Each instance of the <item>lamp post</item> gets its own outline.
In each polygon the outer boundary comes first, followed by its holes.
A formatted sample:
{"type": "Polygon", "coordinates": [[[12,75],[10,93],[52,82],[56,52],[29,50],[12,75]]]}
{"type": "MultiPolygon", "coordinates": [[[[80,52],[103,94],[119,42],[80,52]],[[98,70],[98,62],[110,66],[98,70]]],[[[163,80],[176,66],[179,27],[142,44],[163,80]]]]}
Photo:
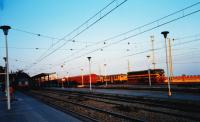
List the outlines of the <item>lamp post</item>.
{"type": "Polygon", "coordinates": [[[151,82],[150,69],[150,65],[149,60],[150,56],[148,55],[147,54],[148,65],[148,69],[149,81],[149,85],[151,88],[151,82]]]}
{"type": "Polygon", "coordinates": [[[9,67],[8,52],[8,44],[7,40],[8,30],[12,28],[9,26],[3,25],[5,26],[0,26],[0,29],[2,29],[4,33],[5,37],[6,49],[6,82],[7,86],[6,84],[7,88],[7,105],[9,111],[11,109],[10,102],[10,94],[9,85],[10,87],[9,78],[9,67]]]}
{"type": "MultiPolygon", "coordinates": [[[[172,59],[173,61],[172,56],[172,47],[171,49],[172,45],[171,47],[171,42],[170,38],[168,38],[168,42],[169,54],[169,63],[170,77],[170,82],[174,81],[173,80],[173,62],[172,59]]],[[[174,39],[173,40],[174,42],[174,39]]]]}
{"type": "Polygon", "coordinates": [[[166,67],[167,73],[168,87],[168,96],[169,96],[173,95],[171,93],[170,85],[169,72],[168,63],[168,59],[167,46],[167,41],[166,43],[167,34],[170,32],[166,31],[164,31],[160,33],[163,34],[165,41],[165,45],[166,59],[166,67]]]}
{"type": "Polygon", "coordinates": [[[82,86],[84,86],[83,79],[83,68],[81,68],[82,81],[82,86]]]}
{"type": "Polygon", "coordinates": [[[89,76],[90,88],[90,92],[92,90],[91,83],[91,57],[87,57],[89,62],[89,76]]]}

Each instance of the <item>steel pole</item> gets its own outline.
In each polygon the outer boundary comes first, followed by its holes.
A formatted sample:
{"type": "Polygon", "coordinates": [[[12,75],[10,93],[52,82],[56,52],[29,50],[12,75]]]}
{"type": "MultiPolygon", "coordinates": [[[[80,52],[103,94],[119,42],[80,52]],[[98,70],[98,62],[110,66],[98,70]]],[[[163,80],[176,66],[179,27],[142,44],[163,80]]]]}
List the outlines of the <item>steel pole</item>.
{"type": "Polygon", "coordinates": [[[168,61],[168,55],[167,51],[168,53],[167,49],[167,45],[166,38],[165,39],[165,45],[166,59],[166,67],[167,73],[168,87],[168,96],[169,96],[173,95],[171,93],[170,83],[169,74],[168,61]]]}
{"type": "Polygon", "coordinates": [[[64,87],[64,83],[62,82],[64,82],[63,78],[61,78],[61,82],[62,84],[61,88],[63,89],[64,87]]]}
{"type": "Polygon", "coordinates": [[[170,82],[172,82],[173,78],[173,64],[172,59],[173,61],[172,56],[172,51],[171,46],[171,42],[170,37],[168,41],[169,49],[169,59],[170,73],[170,82]]]}
{"type": "Polygon", "coordinates": [[[129,59],[127,60],[128,66],[128,72],[130,72],[130,63],[129,59]]]}
{"type": "Polygon", "coordinates": [[[148,69],[149,79],[149,85],[151,88],[151,79],[150,72],[150,68],[148,69]]]}
{"type": "Polygon", "coordinates": [[[84,85],[83,82],[83,69],[81,69],[82,81],[82,87],[84,85]]]}
{"type": "Polygon", "coordinates": [[[155,59],[154,46],[154,36],[151,36],[152,48],[152,53],[153,61],[152,59],[153,69],[155,69],[155,59]]]}
{"type": "Polygon", "coordinates": [[[89,69],[90,77],[89,75],[90,87],[90,92],[92,90],[91,83],[91,63],[89,59],[89,69]]]}
{"type": "Polygon", "coordinates": [[[149,60],[150,56],[147,56],[148,65],[148,69],[149,81],[149,85],[151,88],[151,80],[150,67],[150,61],[149,60]]]}
{"type": "Polygon", "coordinates": [[[107,74],[106,67],[106,64],[104,64],[104,71],[105,75],[104,73],[106,85],[107,88],[107,78],[106,80],[107,76],[106,78],[107,74]]]}
{"type": "Polygon", "coordinates": [[[8,53],[8,48],[7,35],[5,35],[6,51],[6,77],[7,91],[7,106],[9,111],[11,109],[10,100],[10,92],[9,85],[10,87],[9,78],[9,66],[8,53]]]}
{"type": "Polygon", "coordinates": [[[7,73],[6,68],[7,70],[6,66],[7,67],[6,57],[3,58],[5,62],[5,77],[4,75],[5,79],[4,78],[5,82],[5,85],[4,83],[5,88],[4,92],[6,93],[6,98],[7,96],[7,74],[6,76],[7,73]]]}
{"type": "Polygon", "coordinates": [[[69,81],[69,74],[68,76],[69,73],[67,71],[67,78],[68,88],[70,86],[69,81]]]}

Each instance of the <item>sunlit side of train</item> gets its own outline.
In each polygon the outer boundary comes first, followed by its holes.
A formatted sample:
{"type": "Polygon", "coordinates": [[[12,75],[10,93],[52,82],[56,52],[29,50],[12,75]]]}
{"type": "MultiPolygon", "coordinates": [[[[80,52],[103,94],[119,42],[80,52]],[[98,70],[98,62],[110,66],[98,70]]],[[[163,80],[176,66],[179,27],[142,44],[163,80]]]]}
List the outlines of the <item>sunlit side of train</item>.
{"type": "MultiPolygon", "coordinates": [[[[64,82],[75,82],[79,85],[88,85],[90,82],[90,75],[79,75],[77,76],[72,76],[68,77],[70,76],[65,76],[64,79],[65,79],[64,82]]],[[[91,74],[91,83],[93,84],[97,83],[97,75],[95,74],[91,74]]]]}
{"type": "MultiPolygon", "coordinates": [[[[200,84],[200,75],[182,75],[180,76],[173,76],[171,80],[171,84],[182,84],[191,85],[195,85],[200,84]]],[[[164,81],[167,82],[167,81],[168,80],[164,81]]]]}
{"type": "Polygon", "coordinates": [[[106,82],[112,84],[119,84],[123,83],[127,81],[127,74],[114,74],[112,75],[99,75],[97,78],[97,82],[105,83],[106,82]]]}
{"type": "MultiPolygon", "coordinates": [[[[166,77],[163,69],[149,69],[151,70],[133,71],[126,73],[128,74],[124,74],[104,75],[100,75],[94,74],[88,75],[90,74],[84,75],[70,76],[66,76],[62,78],[54,78],[53,80],[50,78],[44,78],[44,76],[33,79],[33,83],[36,88],[39,87],[62,87],[60,86],[67,87],[74,87],[78,86],[82,87],[90,84],[90,75],[91,77],[91,81],[92,85],[102,85],[111,84],[115,85],[115,84],[134,85],[149,85],[149,77],[152,85],[164,85],[168,82],[166,82],[166,77]]],[[[179,84],[184,82],[185,83],[190,81],[190,82],[194,83],[194,81],[198,83],[199,83],[199,76],[183,76],[179,77],[173,77],[171,83],[174,84],[179,84]]]]}
{"type": "MultiPolygon", "coordinates": [[[[127,76],[126,74],[122,74],[108,75],[101,75],[91,74],[91,83],[94,84],[102,84],[107,82],[108,83],[114,83],[114,84],[118,83],[122,83],[127,81],[127,76]]],[[[66,77],[64,79],[64,82],[75,82],[79,84],[77,85],[88,85],[90,82],[90,75],[80,75],[76,76],[66,77]]]]}
{"type": "Polygon", "coordinates": [[[149,78],[151,82],[151,84],[164,84],[165,79],[164,70],[162,69],[149,69],[151,70],[135,71],[129,72],[127,73],[128,79],[127,84],[148,84],[149,82],[149,78]]]}
{"type": "MultiPolygon", "coordinates": [[[[149,83],[149,78],[151,79],[151,83],[154,84],[164,84],[165,78],[164,74],[164,70],[162,69],[151,69],[149,73],[148,70],[138,71],[128,72],[127,74],[123,74],[105,75],[101,75],[91,74],[91,83],[95,85],[99,85],[107,83],[108,84],[123,84],[123,83],[132,85],[137,84],[144,84],[144,85],[149,83]]],[[[78,84],[79,85],[88,85],[90,82],[90,75],[80,75],[76,76],[64,77],[65,78],[61,81],[64,82],[70,82],[70,83],[74,82],[78,84]]]]}

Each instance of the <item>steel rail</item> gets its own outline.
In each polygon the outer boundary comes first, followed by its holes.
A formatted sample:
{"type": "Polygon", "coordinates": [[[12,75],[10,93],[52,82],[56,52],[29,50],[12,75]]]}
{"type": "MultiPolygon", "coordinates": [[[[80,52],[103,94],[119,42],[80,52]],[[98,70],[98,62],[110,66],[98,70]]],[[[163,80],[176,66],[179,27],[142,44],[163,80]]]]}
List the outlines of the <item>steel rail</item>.
{"type": "Polygon", "coordinates": [[[78,106],[89,109],[95,111],[106,114],[116,117],[118,117],[118,118],[130,121],[139,122],[143,122],[143,120],[141,120],[134,118],[124,115],[110,111],[101,109],[99,108],[97,108],[90,106],[84,104],[78,103],[71,101],[60,98],[55,97],[47,95],[48,94],[38,93],[34,92],[34,94],[47,98],[53,99],[55,102],[56,100],[59,101],[72,104],[78,106]]]}
{"type": "MultiPolygon", "coordinates": [[[[87,97],[87,98],[95,100],[95,98],[104,99],[123,102],[131,103],[135,103],[147,105],[152,107],[156,107],[168,109],[178,110],[178,111],[191,112],[192,109],[188,111],[188,109],[181,108],[184,106],[177,106],[172,103],[169,105],[163,104],[167,101],[157,101],[150,99],[138,99],[140,100],[130,99],[122,98],[119,96],[106,96],[102,94],[97,94],[97,95],[93,93],[94,94],[80,93],[78,92],[74,93],[70,92],[72,96],[73,95],[75,94],[75,95],[83,97],[87,97]],[[154,103],[156,102],[161,102],[159,103],[154,103]],[[101,96],[96,96],[99,95],[101,96]],[[169,106],[172,105],[174,106],[169,106]]],[[[179,114],[171,112],[167,112],[159,110],[158,110],[151,108],[152,109],[148,108],[148,109],[144,107],[137,107],[135,108],[141,109],[147,111],[158,113],[170,115],[178,117],[181,117],[194,120],[199,120],[200,118],[195,116],[191,116],[187,114],[183,114],[181,113],[179,114]]],[[[59,95],[67,95],[66,92],[58,90],[60,92],[59,95]]],[[[96,101],[100,101],[102,102],[109,103],[108,101],[104,102],[106,101],[96,99],[96,101]]],[[[200,110],[196,110],[196,108],[192,112],[197,112],[200,110]]],[[[54,93],[55,94],[59,94],[57,93],[53,91],[54,93]]],[[[115,103],[111,102],[109,102],[113,104],[115,103]]],[[[184,107],[186,107],[185,105],[184,107]]],[[[52,94],[52,91],[51,92],[52,94]]]]}

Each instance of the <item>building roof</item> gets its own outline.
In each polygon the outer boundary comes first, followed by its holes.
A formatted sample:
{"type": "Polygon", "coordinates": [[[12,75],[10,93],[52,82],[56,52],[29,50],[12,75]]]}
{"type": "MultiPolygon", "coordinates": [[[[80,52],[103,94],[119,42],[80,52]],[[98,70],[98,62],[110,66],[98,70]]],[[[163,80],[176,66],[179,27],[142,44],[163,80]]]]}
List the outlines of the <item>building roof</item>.
{"type": "Polygon", "coordinates": [[[52,73],[41,73],[31,77],[32,78],[39,78],[47,76],[54,74],[56,73],[54,72],[52,73]]]}

